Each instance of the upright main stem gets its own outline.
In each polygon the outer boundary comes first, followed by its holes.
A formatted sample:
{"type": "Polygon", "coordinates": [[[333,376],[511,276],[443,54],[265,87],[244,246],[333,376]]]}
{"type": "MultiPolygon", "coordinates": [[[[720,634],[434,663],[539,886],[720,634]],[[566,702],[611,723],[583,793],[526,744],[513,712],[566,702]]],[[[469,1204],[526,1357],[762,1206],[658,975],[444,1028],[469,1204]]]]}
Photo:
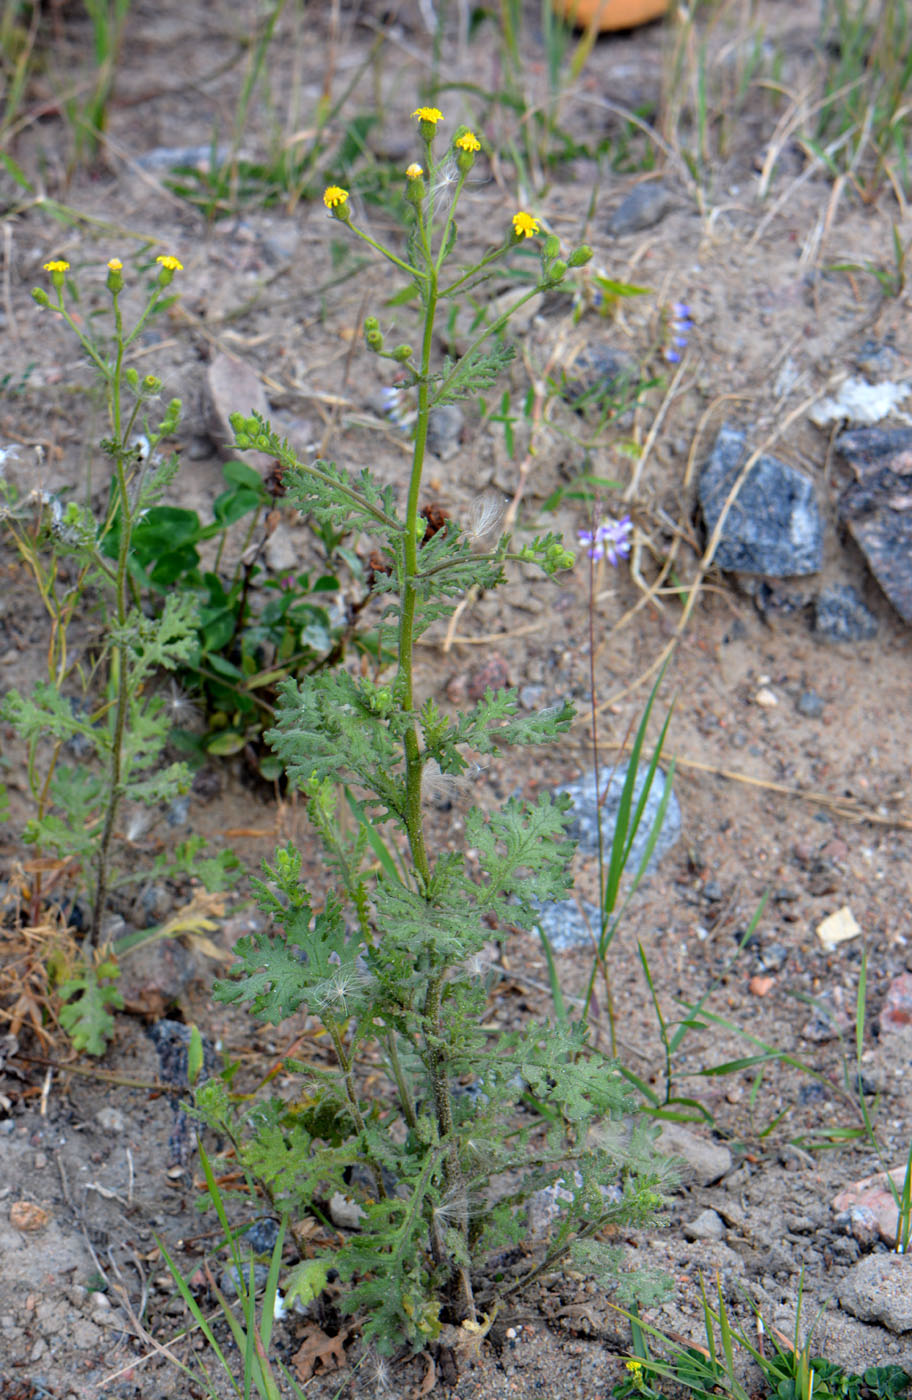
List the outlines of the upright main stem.
{"type": "MultiPolygon", "coordinates": [[[[437,298],[437,273],[429,257],[429,282],[425,307],[425,318],[418,389],[418,413],[406,513],[403,591],[399,630],[398,673],[402,709],[411,714],[414,708],[413,683],[413,660],[414,632],[417,591],[414,581],[418,571],[418,505],[427,439],[430,395],[429,372],[437,298]]],[[[430,867],[426,850],[421,809],[421,792],[422,764],[416,723],[412,718],[405,733],[406,781],[406,819],[411,853],[416,872],[425,891],[430,881],[430,867]]]]}
{"type": "MultiPolygon", "coordinates": [[[[418,394],[418,412],[407,503],[403,553],[404,573],[399,632],[398,677],[402,710],[414,714],[413,673],[414,628],[417,598],[419,498],[427,440],[430,405],[430,366],[438,293],[438,271],[430,250],[427,229],[423,228],[428,275],[418,394]]],[[[438,1133],[445,1148],[443,1162],[447,1192],[456,1200],[462,1199],[464,1183],[457,1143],[454,1136],[450,1092],[440,1016],[444,969],[438,966],[431,940],[427,944],[428,981],[423,1012],[428,1071],[431,1077],[438,1133]]],[[[406,821],[413,864],[424,895],[427,899],[431,874],[426,848],[421,807],[422,760],[416,721],[411,718],[404,736],[406,768],[406,821]]],[[[456,1270],[457,1305],[462,1318],[475,1322],[476,1314],[469,1269],[460,1263],[456,1270]]],[[[431,1228],[435,1256],[444,1253],[438,1230],[431,1228]]],[[[468,1238],[467,1209],[459,1222],[463,1235],[468,1238]]]]}
{"type": "Polygon", "coordinates": [[[119,509],[121,515],[115,585],[115,605],[119,640],[113,645],[112,666],[116,671],[117,693],[111,747],[107,799],[104,824],[96,856],[96,885],[90,932],[91,944],[97,948],[101,942],[101,927],[108,885],[108,864],[109,850],[122,791],[122,761],[123,741],[129,700],[128,669],[129,658],[125,632],[128,604],[128,561],[131,539],[131,518],[121,411],[121,390],[124,343],[118,300],[114,297],[117,349],[115,363],[110,379],[113,437],[116,455],[115,463],[119,509]]]}

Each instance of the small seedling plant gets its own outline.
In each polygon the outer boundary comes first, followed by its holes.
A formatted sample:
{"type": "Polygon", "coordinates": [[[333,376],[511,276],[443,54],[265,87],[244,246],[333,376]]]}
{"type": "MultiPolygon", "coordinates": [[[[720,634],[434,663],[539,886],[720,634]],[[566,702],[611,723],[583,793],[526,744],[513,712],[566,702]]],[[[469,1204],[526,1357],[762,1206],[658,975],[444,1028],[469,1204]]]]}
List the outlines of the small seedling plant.
{"type": "Polygon", "coordinates": [[[325,1214],[334,1195],[346,1196],[358,1217],[358,1228],[305,1264],[310,1295],[315,1271],[335,1269],[343,1283],[343,1309],[362,1314],[363,1335],[386,1353],[404,1342],[420,1349],[450,1320],[478,1334],[501,1301],[572,1253],[578,1265],[599,1275],[616,1273],[616,1254],[601,1239],[607,1226],[654,1217],[666,1176],[647,1125],[635,1118],[618,1068],[594,1050],[581,1023],[492,1030],[485,1015],[491,972],[485,950],[511,927],[534,928],[539,901],[562,897],[570,886],[567,798],[544,793],[530,803],[512,796],[499,810],[467,812],[464,850],[432,849],[425,823],[423,786],[464,775],[471,757],[554,742],[572,721],[569,703],[521,716],[515,692],[489,690],[473,708],[452,717],[416,693],[415,640],[433,623],[446,618],[471,584],[493,591],[511,563],[550,576],[574,563],[560,539],[549,533],[516,550],[508,535],[486,547],[451,519],[431,535],[420,510],[429,415],[437,406],[488,392],[514,352],[503,332],[512,311],[590,259],[585,246],[562,258],[559,244],[527,210],[516,211],[503,237],[467,268],[456,267],[455,211],[482,143],[463,125],[435,156],[441,112],[424,106],[414,113],[424,158],[405,171],[405,190],[414,217],[403,253],[384,247],[359,226],[347,190],[331,184],[323,196],[329,215],[410,279],[420,303],[420,344],[388,347],[377,316],[364,321],[366,348],[405,374],[418,399],[411,470],[404,501],[371,474],[324,461],[303,464],[260,417],[232,416],[237,448],[265,450],[279,459],[290,499],[320,524],[370,535],[382,561],[373,578],[396,653],[395,669],[371,678],[340,669],[282,683],[272,743],[292,786],[301,791],[332,876],[332,889],[312,890],[303,876],[302,852],[290,844],[277,851],[255,891],[270,925],[237,945],[239,963],[214,992],[219,1001],[245,1003],[259,1020],[276,1025],[303,1008],[320,1023],[335,1062],[331,1068],[291,1061],[301,1086],[294,1100],[237,1109],[219,1080],[201,1088],[199,1102],[283,1215],[325,1214]],[[435,325],[456,299],[469,296],[513,249],[537,239],[541,274],[509,310],[481,330],[460,359],[434,362],[435,325]],[[537,1251],[527,1251],[529,1198],[550,1191],[552,1222],[537,1251]]]}

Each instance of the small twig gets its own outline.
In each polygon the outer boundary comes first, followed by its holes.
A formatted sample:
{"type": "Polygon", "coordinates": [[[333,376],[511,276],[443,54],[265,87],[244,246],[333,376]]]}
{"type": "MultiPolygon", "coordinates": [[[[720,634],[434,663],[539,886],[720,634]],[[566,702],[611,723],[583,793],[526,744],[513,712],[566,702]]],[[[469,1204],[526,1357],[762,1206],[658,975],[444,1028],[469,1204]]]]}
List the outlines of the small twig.
{"type": "Polygon", "coordinates": [[[54,1156],[57,1166],[61,1182],[61,1186],[65,1202],[71,1210],[76,1211],[69,1191],[68,1180],[62,1158],[59,1152],[55,1152],[54,1156]]]}
{"type": "Polygon", "coordinates": [[[124,1077],[112,1072],[67,1063],[63,1064],[46,1058],[27,1054],[18,1050],[16,1055],[10,1057],[10,1062],[17,1060],[48,1067],[51,1071],[56,1070],[62,1074],[73,1074],[92,1079],[96,1079],[122,1087],[144,1089],[154,1092],[171,1094],[178,1093],[186,1093],[186,1089],[158,1082],[137,1080],[124,1077]]]}
{"type": "Polygon", "coordinates": [[[53,1066],[49,1066],[46,1072],[42,1086],[40,1101],[40,1115],[43,1119],[47,1116],[48,1102],[53,1080],[53,1066]]]}

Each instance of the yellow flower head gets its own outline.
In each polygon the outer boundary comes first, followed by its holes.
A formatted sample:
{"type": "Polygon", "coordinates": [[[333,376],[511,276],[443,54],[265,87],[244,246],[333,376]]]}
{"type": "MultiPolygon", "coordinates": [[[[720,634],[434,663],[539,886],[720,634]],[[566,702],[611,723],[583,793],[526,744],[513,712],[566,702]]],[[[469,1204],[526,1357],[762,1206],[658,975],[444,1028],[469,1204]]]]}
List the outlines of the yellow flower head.
{"type": "Polygon", "coordinates": [[[338,209],[346,203],[349,197],[348,191],[338,186],[330,185],[325,190],[323,196],[323,202],[327,209],[331,211],[338,209]]]}
{"type": "Polygon", "coordinates": [[[645,1383],[643,1375],[643,1364],[641,1360],[633,1358],[626,1362],[626,1368],[630,1373],[633,1384],[639,1390],[645,1389],[645,1383]]]}
{"type": "Polygon", "coordinates": [[[52,273],[63,273],[69,270],[70,266],[69,262],[64,260],[53,260],[43,265],[44,270],[52,273]]]}
{"type": "Polygon", "coordinates": [[[161,255],[156,258],[156,262],[162,266],[167,271],[174,272],[183,270],[183,266],[179,260],[173,255],[161,255]]]}
{"type": "Polygon", "coordinates": [[[537,234],[542,230],[538,220],[525,211],[519,211],[512,217],[512,222],[514,234],[517,238],[529,238],[537,234]]]}
{"type": "Polygon", "coordinates": [[[471,131],[466,131],[456,138],[454,145],[460,150],[469,153],[476,153],[481,150],[481,145],[475,134],[471,131]]]}
{"type": "Polygon", "coordinates": [[[123,268],[123,264],[121,260],[116,258],[113,258],[108,261],[107,266],[110,271],[115,272],[120,272],[123,268]]]}
{"type": "Polygon", "coordinates": [[[422,166],[416,162],[409,165],[405,172],[406,175],[409,180],[416,180],[421,178],[424,172],[422,166]]]}
{"type": "Polygon", "coordinates": [[[426,122],[434,126],[443,119],[443,115],[441,111],[435,107],[420,107],[411,114],[413,118],[417,118],[420,122],[426,122]]]}

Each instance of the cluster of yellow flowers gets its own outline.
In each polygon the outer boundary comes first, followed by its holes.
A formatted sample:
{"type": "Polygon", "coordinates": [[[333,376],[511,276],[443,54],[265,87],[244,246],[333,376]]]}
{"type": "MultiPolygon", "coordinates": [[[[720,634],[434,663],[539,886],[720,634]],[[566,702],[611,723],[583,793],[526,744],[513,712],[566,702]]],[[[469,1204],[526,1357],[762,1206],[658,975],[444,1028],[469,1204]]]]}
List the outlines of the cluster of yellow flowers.
{"type": "MultiPolygon", "coordinates": [[[[339,185],[329,185],[323,192],[323,203],[332,216],[346,223],[350,218],[350,211],[348,207],[349,191],[339,185]]],[[[463,159],[470,158],[462,169],[466,170],[474,157],[482,148],[480,140],[473,131],[461,128],[453,141],[453,148],[463,159]]],[[[516,239],[527,239],[541,233],[540,221],[526,211],[520,209],[512,217],[513,234],[516,239]]],[[[412,113],[412,117],[418,120],[423,135],[428,142],[433,138],[437,124],[443,120],[443,113],[436,107],[421,106],[412,113]]],[[[424,168],[418,163],[413,161],[405,170],[406,177],[411,183],[420,180],[424,174],[424,168]]]]}
{"type": "MultiPolygon", "coordinates": [[[[159,255],[155,261],[162,266],[164,270],[171,272],[183,271],[183,265],[174,255],[159,255]]],[[[62,274],[70,269],[70,263],[62,259],[56,259],[43,264],[43,269],[51,274],[58,273],[62,274]]],[[[107,266],[111,272],[120,273],[124,265],[120,259],[113,258],[108,261],[107,266]]]]}

